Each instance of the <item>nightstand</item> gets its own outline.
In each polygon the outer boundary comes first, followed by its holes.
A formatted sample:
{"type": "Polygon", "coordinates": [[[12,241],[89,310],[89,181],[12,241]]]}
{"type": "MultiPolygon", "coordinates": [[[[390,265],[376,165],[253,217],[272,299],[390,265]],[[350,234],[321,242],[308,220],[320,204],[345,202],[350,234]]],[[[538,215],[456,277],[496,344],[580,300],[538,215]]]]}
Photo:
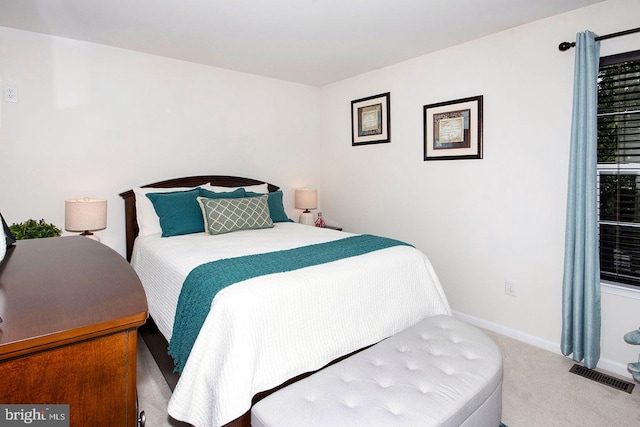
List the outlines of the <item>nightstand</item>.
{"type": "Polygon", "coordinates": [[[0,267],[0,343],[0,401],[4,404],[68,404],[70,426],[135,426],[137,422],[136,393],[136,350],[137,328],[146,322],[147,314],[146,296],[137,275],[124,258],[108,247],[94,240],[78,236],[18,241],[8,252],[0,267]]]}

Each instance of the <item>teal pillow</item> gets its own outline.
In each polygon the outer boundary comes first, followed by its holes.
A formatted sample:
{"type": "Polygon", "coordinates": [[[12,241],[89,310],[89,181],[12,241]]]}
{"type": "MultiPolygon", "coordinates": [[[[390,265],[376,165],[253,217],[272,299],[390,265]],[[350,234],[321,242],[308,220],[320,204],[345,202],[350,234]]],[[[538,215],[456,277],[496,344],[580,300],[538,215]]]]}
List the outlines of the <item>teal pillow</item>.
{"type": "Polygon", "coordinates": [[[200,188],[200,196],[203,197],[216,199],[223,198],[242,198],[246,196],[246,192],[244,188],[239,188],[233,191],[227,192],[216,192],[202,188],[200,188]]]}
{"type": "Polygon", "coordinates": [[[162,193],[147,193],[146,196],[150,199],[159,218],[160,225],[162,230],[162,237],[168,237],[180,235],[196,233],[204,231],[204,223],[201,210],[197,201],[197,197],[204,194],[209,198],[233,198],[244,197],[245,193],[244,189],[239,189],[233,192],[221,193],[214,192],[200,188],[190,190],[162,193]]]}
{"type": "Polygon", "coordinates": [[[192,190],[163,193],[147,193],[146,195],[152,202],[157,215],[158,215],[163,237],[195,233],[204,231],[204,225],[201,212],[196,198],[200,195],[200,189],[197,188],[192,190]]]}
{"type": "MultiPolygon", "coordinates": [[[[284,193],[280,190],[266,194],[268,197],[267,201],[269,209],[271,218],[274,223],[279,222],[293,222],[287,215],[284,208],[282,198],[284,193]]],[[[263,195],[263,194],[251,192],[246,192],[246,197],[258,197],[263,195]]]]}
{"type": "Polygon", "coordinates": [[[205,231],[210,235],[222,234],[240,230],[271,228],[273,227],[273,222],[270,217],[267,201],[267,194],[260,197],[249,197],[232,199],[228,198],[214,199],[199,197],[197,198],[204,219],[205,231]]]}

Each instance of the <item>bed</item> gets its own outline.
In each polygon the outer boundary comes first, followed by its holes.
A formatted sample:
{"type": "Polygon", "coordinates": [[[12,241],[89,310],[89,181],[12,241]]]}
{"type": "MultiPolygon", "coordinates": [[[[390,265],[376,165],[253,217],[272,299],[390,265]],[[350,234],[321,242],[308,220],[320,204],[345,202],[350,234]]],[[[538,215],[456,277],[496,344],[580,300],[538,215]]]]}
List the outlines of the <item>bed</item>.
{"type": "MultiPolygon", "coordinates": [[[[365,252],[316,264],[308,260],[326,253],[333,255],[337,246],[369,237],[303,225],[280,218],[269,227],[248,229],[211,235],[203,231],[162,237],[165,232],[162,211],[158,210],[162,226],[149,227],[138,220],[147,221],[150,207],[159,209],[159,204],[140,206],[147,193],[163,192],[182,196],[199,187],[226,194],[247,189],[253,198],[271,201],[282,197],[277,186],[254,179],[224,176],[196,176],[158,182],[120,194],[125,200],[127,247],[127,257],[140,277],[147,295],[149,311],[163,338],[173,346],[191,320],[189,313],[197,314],[198,310],[180,306],[194,272],[228,258],[233,261],[259,258],[256,263],[278,254],[285,261],[302,251],[304,265],[249,277],[218,291],[210,304],[205,301],[207,313],[195,337],[170,400],[168,411],[175,418],[197,426],[248,425],[248,412],[257,396],[390,336],[430,316],[451,313],[446,297],[429,261],[422,253],[409,245],[393,243],[365,252]]],[[[199,202],[204,214],[205,231],[210,227],[203,202],[199,202]]],[[[227,203],[226,195],[211,204],[227,203]]],[[[246,197],[240,197],[232,203],[246,202],[246,197]]],[[[269,204],[272,215],[277,209],[269,204]]]]}

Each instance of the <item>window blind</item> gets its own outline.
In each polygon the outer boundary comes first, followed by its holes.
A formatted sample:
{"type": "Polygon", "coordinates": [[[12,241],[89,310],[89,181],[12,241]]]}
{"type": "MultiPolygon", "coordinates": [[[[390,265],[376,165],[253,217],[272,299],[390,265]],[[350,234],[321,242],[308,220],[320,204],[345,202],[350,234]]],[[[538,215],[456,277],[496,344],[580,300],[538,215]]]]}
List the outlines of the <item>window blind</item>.
{"type": "Polygon", "coordinates": [[[598,80],[598,192],[601,280],[640,287],[640,50],[624,54],[601,58],[598,80]]]}

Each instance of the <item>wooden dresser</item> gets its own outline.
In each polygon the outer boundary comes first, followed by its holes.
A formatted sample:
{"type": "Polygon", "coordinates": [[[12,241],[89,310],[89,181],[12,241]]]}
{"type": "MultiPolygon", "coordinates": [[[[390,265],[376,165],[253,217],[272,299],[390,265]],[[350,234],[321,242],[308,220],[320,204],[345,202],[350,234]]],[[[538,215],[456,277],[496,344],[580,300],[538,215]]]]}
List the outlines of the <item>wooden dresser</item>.
{"type": "Polygon", "coordinates": [[[147,301],[139,279],[125,259],[107,246],[85,237],[76,236],[17,241],[0,265],[0,404],[69,404],[70,426],[135,426],[137,422],[136,395],[136,348],[137,328],[146,322],[147,314],[147,301]]]}

